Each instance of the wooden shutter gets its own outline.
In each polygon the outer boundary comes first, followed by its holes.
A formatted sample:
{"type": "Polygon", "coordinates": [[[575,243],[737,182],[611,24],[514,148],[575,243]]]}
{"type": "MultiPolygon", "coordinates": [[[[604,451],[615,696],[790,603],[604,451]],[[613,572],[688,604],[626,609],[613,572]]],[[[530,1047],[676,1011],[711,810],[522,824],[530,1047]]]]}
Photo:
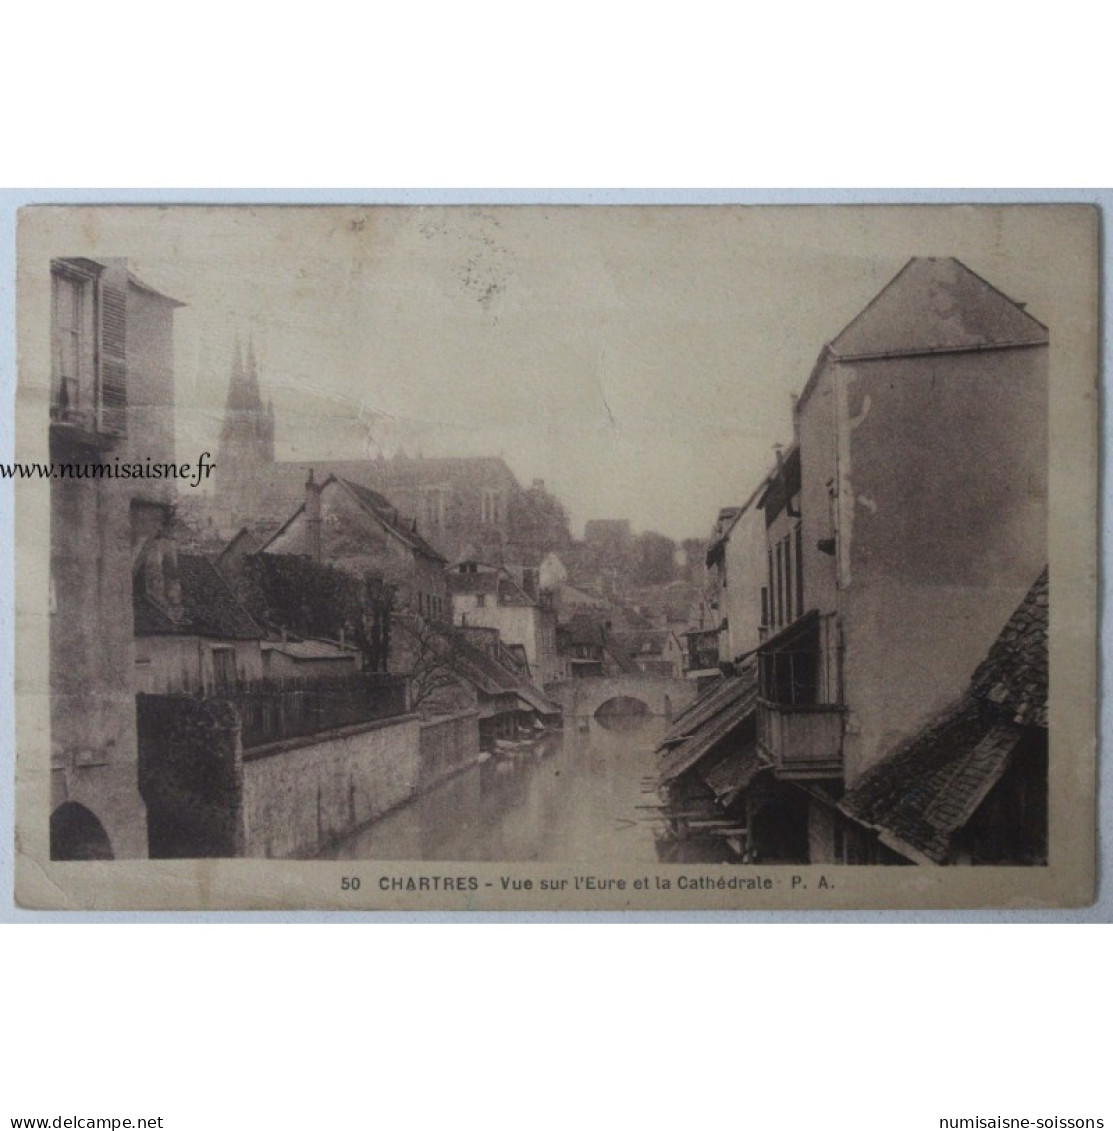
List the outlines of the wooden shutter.
{"type": "Polygon", "coordinates": [[[98,431],[115,435],[126,435],[127,414],[126,316],[127,288],[126,276],[121,280],[113,270],[102,275],[99,293],[100,311],[98,431]]]}

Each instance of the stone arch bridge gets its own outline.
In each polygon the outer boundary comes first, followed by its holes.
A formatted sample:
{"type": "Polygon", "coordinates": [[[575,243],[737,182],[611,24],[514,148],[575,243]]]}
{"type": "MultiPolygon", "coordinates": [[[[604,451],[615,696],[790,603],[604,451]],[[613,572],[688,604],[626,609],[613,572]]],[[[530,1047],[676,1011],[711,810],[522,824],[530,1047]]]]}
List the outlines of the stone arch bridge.
{"type": "Polygon", "coordinates": [[[604,705],[619,699],[632,700],[643,703],[649,714],[672,717],[696,698],[696,682],[678,678],[644,675],[624,675],[611,677],[603,676],[581,678],[546,686],[546,694],[563,708],[566,718],[592,716],[604,705]]]}

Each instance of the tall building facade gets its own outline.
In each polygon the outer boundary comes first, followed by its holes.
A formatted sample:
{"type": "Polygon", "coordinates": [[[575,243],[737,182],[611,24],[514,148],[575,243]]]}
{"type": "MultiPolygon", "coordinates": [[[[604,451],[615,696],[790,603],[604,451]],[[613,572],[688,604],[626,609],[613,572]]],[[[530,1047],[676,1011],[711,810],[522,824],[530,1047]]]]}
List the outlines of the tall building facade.
{"type": "Polygon", "coordinates": [[[143,858],[148,851],[146,806],[140,793],[134,676],[133,563],[143,546],[167,525],[175,491],[167,479],[125,478],[114,474],[119,465],[173,462],[173,325],[175,309],[183,305],[132,276],[123,259],[58,258],[51,262],[50,456],[67,471],[50,481],[50,593],[51,857],[61,860],[143,858]]]}

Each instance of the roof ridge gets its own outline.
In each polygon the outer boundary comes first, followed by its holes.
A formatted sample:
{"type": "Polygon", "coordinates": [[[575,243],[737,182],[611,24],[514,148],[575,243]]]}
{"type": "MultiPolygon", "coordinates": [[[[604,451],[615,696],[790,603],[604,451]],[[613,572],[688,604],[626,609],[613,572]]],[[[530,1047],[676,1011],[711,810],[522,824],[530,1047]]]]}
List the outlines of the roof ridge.
{"type": "Polygon", "coordinates": [[[834,348],[836,342],[845,335],[859,322],[863,319],[890,289],[910,268],[918,257],[912,256],[907,261],[893,277],[877,291],[865,306],[828,341],[824,345],[824,349],[830,351],[834,356],[838,356],[834,348]]]}
{"type": "Polygon", "coordinates": [[[1048,328],[1019,303],[955,256],[913,256],[822,349],[836,360],[847,361],[881,357],[1013,348],[1042,345],[1047,343],[1048,328]],[[903,303],[893,295],[903,284],[912,294],[945,295],[953,305],[949,312],[927,308],[922,313],[915,303],[903,303]]]}

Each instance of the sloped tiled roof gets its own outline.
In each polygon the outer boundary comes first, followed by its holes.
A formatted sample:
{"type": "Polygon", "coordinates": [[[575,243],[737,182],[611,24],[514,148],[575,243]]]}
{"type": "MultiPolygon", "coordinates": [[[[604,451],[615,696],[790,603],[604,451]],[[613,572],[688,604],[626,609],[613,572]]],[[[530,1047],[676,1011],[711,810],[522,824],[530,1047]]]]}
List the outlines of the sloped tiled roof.
{"type": "Polygon", "coordinates": [[[256,531],[244,526],[231,538],[227,542],[216,556],[215,561],[219,569],[223,568],[226,562],[233,557],[253,553],[262,547],[266,539],[256,531]]]}
{"type": "Polygon", "coordinates": [[[755,664],[747,664],[740,675],[727,679],[702,698],[701,709],[678,716],[659,749],[658,784],[665,785],[691,769],[720,743],[737,731],[756,710],[758,685],[755,664]]]}
{"type": "Polygon", "coordinates": [[[177,553],[178,576],[181,592],[181,616],[174,617],[148,595],[143,586],[143,570],[136,571],[133,590],[133,609],[136,635],[198,635],[219,639],[260,639],[265,635],[211,563],[201,555],[177,553]]]}
{"type": "Polygon", "coordinates": [[[701,777],[720,800],[749,786],[758,773],[767,768],[756,742],[742,744],[732,751],[721,761],[701,772],[701,777]]]}
{"type": "Polygon", "coordinates": [[[563,709],[531,685],[523,680],[517,690],[518,697],[542,715],[554,716],[562,714],[563,709]]]}
{"type": "Polygon", "coordinates": [[[974,673],[971,689],[975,696],[1017,724],[1047,727],[1048,678],[1048,655],[1047,642],[1049,602],[1049,574],[1045,568],[994,644],[985,660],[974,673]]]}
{"type": "MultiPolygon", "coordinates": [[[[419,535],[412,521],[408,522],[386,497],[377,492],[341,477],[330,474],[319,486],[322,491],[333,483],[337,484],[351,495],[363,510],[401,541],[416,552],[443,565],[446,559],[419,535]]],[[[284,523],[269,536],[262,547],[264,552],[280,535],[284,533],[305,510],[305,504],[301,503],[284,523]]]]}
{"type": "Polygon", "coordinates": [[[899,851],[939,863],[946,861],[952,837],[970,818],[1007,768],[1010,755],[1022,735],[1017,728],[1005,725],[987,727],[975,700],[968,696],[957,710],[918,736],[913,743],[875,768],[840,802],[840,808],[852,818],[876,830],[899,851]]]}
{"type": "Polygon", "coordinates": [[[362,505],[404,542],[425,556],[443,562],[447,560],[419,534],[412,523],[407,523],[386,497],[375,491],[345,478],[337,479],[351,492],[362,505]]]}
{"type": "Polygon", "coordinates": [[[902,270],[827,347],[834,357],[844,359],[1036,345],[1048,343],[1048,330],[1016,303],[953,257],[931,258],[918,257],[910,260],[902,270]]]}
{"type": "Polygon", "coordinates": [[[952,835],[968,821],[1008,767],[1011,753],[1023,736],[1022,726],[1047,727],[1047,654],[1048,576],[1046,568],[1005,626],[985,660],[976,670],[966,696],[952,709],[871,770],[840,802],[840,808],[850,817],[880,832],[885,841],[909,856],[941,863],[947,859],[952,835]]]}
{"type": "Polygon", "coordinates": [[[710,717],[725,704],[734,693],[729,679],[723,677],[710,687],[706,689],[686,707],[674,716],[669,729],[661,743],[661,747],[674,743],[688,734],[705,719],[710,717]]]}
{"type": "Polygon", "coordinates": [[[525,679],[469,641],[466,632],[445,626],[437,630],[442,647],[451,654],[451,668],[457,675],[471,683],[481,694],[492,696],[514,693],[543,714],[559,713],[560,709],[538,691],[525,679]]]}

